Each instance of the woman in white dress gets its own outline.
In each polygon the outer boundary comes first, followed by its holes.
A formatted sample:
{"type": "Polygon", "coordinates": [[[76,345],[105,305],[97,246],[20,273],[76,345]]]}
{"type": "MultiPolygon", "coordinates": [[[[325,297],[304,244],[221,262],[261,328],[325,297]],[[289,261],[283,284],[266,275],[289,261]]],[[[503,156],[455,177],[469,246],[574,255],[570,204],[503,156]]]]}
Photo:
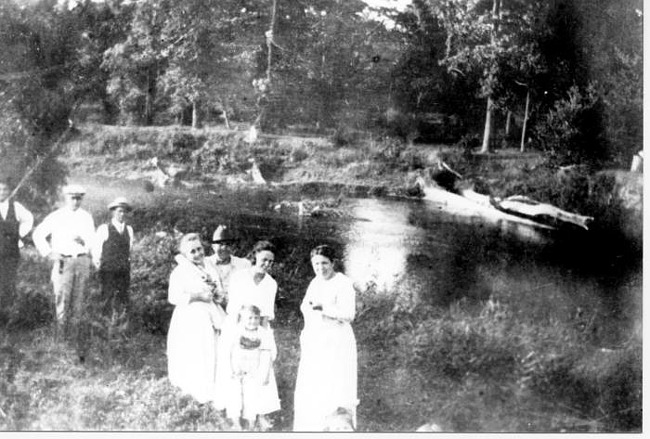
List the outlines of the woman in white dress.
{"type": "MultiPolygon", "coordinates": [[[[273,332],[270,322],[274,320],[275,299],[277,291],[277,283],[269,273],[273,265],[275,256],[275,247],[270,241],[258,241],[251,252],[252,267],[233,272],[230,281],[228,295],[227,315],[223,330],[225,339],[227,335],[226,331],[235,331],[237,326],[237,316],[243,306],[253,305],[260,309],[261,325],[273,332]]],[[[264,430],[271,428],[271,421],[265,416],[280,409],[280,403],[274,371],[271,369],[269,381],[260,394],[258,404],[260,416],[258,417],[259,429],[264,430]]],[[[224,363],[219,365],[217,373],[217,387],[221,389],[229,378],[228,369],[224,363]]],[[[223,400],[223,395],[219,395],[216,405],[217,409],[224,409],[228,402],[223,400]]],[[[220,359],[224,348],[220,346],[220,359]]]]}
{"type": "Polygon", "coordinates": [[[212,301],[215,288],[213,278],[204,264],[204,249],[198,233],[189,233],[182,237],[179,246],[180,254],[176,256],[177,265],[170,275],[168,295],[169,302],[175,306],[172,316],[167,337],[168,372],[170,382],[201,403],[214,400],[216,386],[217,345],[220,328],[225,318],[225,312],[212,301]]]}
{"type": "Polygon", "coordinates": [[[301,310],[304,317],[304,327],[300,337],[300,345],[301,351],[294,398],[294,431],[323,431],[328,429],[327,419],[337,412],[345,412],[351,417],[352,427],[356,429],[357,383],[357,354],[356,341],[351,325],[355,312],[355,292],[352,280],[342,273],[335,271],[334,265],[336,258],[332,248],[324,244],[313,249],[310,254],[312,267],[316,276],[310,283],[301,305],[301,310]]]}

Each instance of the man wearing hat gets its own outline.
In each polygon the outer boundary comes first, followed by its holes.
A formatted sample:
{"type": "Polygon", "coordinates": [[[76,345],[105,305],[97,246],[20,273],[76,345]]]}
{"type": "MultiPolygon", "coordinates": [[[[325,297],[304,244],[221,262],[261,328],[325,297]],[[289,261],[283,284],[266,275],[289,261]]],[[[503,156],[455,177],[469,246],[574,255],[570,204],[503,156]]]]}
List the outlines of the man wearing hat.
{"type": "Polygon", "coordinates": [[[132,211],[132,207],[125,197],[118,197],[107,206],[111,213],[111,221],[99,226],[95,235],[92,251],[93,261],[98,270],[101,287],[101,295],[103,303],[102,309],[105,315],[109,316],[115,311],[119,313],[123,311],[128,314],[130,310],[129,292],[130,278],[130,253],[133,243],[133,228],[125,222],[127,214],[132,211]]]}
{"type": "Polygon", "coordinates": [[[86,304],[89,298],[87,288],[92,266],[90,248],[95,232],[94,221],[90,213],[80,207],[86,190],[78,185],[69,185],[64,188],[65,205],[51,213],[34,229],[33,240],[38,251],[53,262],[52,279],[55,300],[57,327],[62,329],[65,336],[73,338],[76,343],[80,362],[84,362],[88,347],[89,329],[87,319],[86,304]]]}
{"type": "Polygon", "coordinates": [[[0,182],[0,324],[8,318],[9,311],[15,304],[15,294],[16,276],[20,258],[19,248],[21,239],[30,232],[33,226],[33,215],[21,204],[9,198],[13,187],[12,182],[7,178],[2,178],[0,182]]]}
{"type": "Polygon", "coordinates": [[[230,277],[233,272],[242,269],[246,269],[251,267],[251,263],[249,260],[232,255],[232,246],[237,240],[235,236],[229,228],[224,225],[219,225],[213,234],[212,241],[212,247],[214,254],[204,259],[208,268],[216,279],[217,287],[217,295],[224,310],[227,303],[227,295],[230,277]]]}

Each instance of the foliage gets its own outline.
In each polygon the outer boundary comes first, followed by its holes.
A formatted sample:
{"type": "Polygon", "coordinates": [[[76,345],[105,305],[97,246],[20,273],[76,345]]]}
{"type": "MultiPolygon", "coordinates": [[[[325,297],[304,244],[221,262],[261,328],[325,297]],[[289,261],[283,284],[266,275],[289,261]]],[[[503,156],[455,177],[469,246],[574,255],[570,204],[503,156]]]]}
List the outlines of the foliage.
{"type": "Polygon", "coordinates": [[[606,147],[605,140],[600,136],[602,123],[602,103],[599,95],[595,87],[591,85],[584,90],[574,87],[570,89],[566,98],[556,102],[554,108],[546,115],[545,120],[537,125],[535,135],[541,149],[547,153],[551,163],[558,166],[563,166],[577,164],[587,164],[597,168],[606,158],[606,147]]]}
{"type": "Polygon", "coordinates": [[[0,8],[0,37],[3,71],[7,73],[0,88],[2,117],[0,121],[0,154],[2,158],[1,173],[13,179],[16,184],[36,163],[42,162],[34,171],[20,195],[23,200],[30,200],[40,204],[56,199],[58,187],[64,182],[66,171],[57,158],[60,152],[56,147],[64,134],[68,134],[68,119],[76,103],[75,95],[78,85],[71,74],[74,69],[76,36],[70,29],[72,22],[71,18],[57,9],[53,2],[39,1],[30,8],[24,8],[12,2],[4,2],[0,8]]]}
{"type": "Polygon", "coordinates": [[[116,44],[105,51],[102,68],[110,72],[110,79],[107,86],[107,92],[117,103],[123,123],[149,125],[153,123],[156,111],[156,106],[160,105],[157,86],[158,79],[164,70],[167,61],[162,52],[161,32],[166,20],[165,10],[169,7],[166,1],[159,1],[138,3],[134,11],[129,31],[126,36],[125,40],[116,44]]]}
{"type": "MultiPolygon", "coordinates": [[[[342,127],[359,128],[359,124],[365,127],[378,113],[373,107],[380,102],[390,68],[388,64],[393,52],[386,27],[363,17],[364,3],[358,0],[343,2],[326,0],[315,3],[306,9],[303,4],[292,2],[279,2],[277,28],[273,36],[272,79],[271,90],[264,105],[265,111],[263,123],[269,126],[285,126],[288,121],[314,123],[319,127],[342,127]],[[352,120],[348,115],[356,115],[352,120]]],[[[260,52],[258,59],[258,70],[266,69],[266,52],[260,52]]]]}

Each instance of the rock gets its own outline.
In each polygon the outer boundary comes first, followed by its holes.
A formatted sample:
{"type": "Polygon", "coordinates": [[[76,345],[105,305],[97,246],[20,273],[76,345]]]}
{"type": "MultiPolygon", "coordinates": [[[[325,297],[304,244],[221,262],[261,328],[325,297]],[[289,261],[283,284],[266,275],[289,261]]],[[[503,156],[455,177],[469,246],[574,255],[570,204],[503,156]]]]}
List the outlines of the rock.
{"type": "Polygon", "coordinates": [[[619,170],[606,170],[596,173],[590,180],[590,197],[606,218],[607,226],[619,229],[625,237],[642,245],[643,240],[643,174],[639,173],[619,170]]]}

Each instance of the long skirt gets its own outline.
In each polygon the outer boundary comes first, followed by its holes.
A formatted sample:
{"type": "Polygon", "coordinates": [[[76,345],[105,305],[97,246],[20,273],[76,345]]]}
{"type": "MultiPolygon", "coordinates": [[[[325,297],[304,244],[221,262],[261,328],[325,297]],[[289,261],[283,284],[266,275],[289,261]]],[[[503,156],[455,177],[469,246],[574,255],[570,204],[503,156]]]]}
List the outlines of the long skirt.
{"type": "Polygon", "coordinates": [[[216,386],[217,346],[219,337],[212,324],[209,307],[214,305],[201,302],[194,302],[187,305],[178,306],[174,309],[167,338],[168,373],[170,382],[186,393],[194,397],[200,404],[214,400],[216,386]]]}
{"type": "Polygon", "coordinates": [[[297,377],[294,399],[294,431],[323,431],[327,426],[324,420],[341,408],[346,409],[352,416],[352,423],[356,428],[357,384],[357,356],[356,341],[350,324],[331,323],[303,330],[300,338],[301,354],[297,377]]]}

